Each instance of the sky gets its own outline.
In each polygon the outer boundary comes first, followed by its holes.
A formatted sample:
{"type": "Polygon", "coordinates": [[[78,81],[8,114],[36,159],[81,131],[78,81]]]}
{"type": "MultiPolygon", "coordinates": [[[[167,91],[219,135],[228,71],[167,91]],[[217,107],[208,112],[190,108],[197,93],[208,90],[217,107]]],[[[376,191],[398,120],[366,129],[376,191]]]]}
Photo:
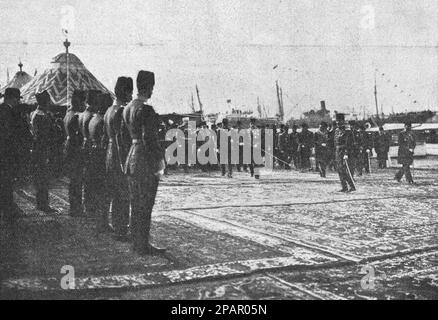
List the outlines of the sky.
{"type": "Polygon", "coordinates": [[[0,0],[0,83],[5,84],[7,68],[13,76],[21,57],[26,72],[33,74],[36,69],[40,72],[48,66],[52,58],[64,50],[62,28],[68,28],[71,52],[76,54],[93,74],[112,91],[118,76],[132,76],[134,80],[139,69],[150,70],[156,72],[156,87],[151,102],[159,112],[188,112],[191,96],[198,84],[203,105],[207,112],[218,112],[226,109],[226,100],[231,99],[234,105],[255,110],[258,96],[272,116],[277,112],[275,81],[278,80],[283,90],[286,117],[299,117],[302,112],[319,106],[321,100],[325,100],[329,110],[364,112],[371,113],[375,111],[374,93],[374,79],[377,78],[379,106],[385,113],[427,109],[438,110],[438,0],[387,0],[383,1],[347,0],[269,0],[128,0],[59,0],[0,0]]]}

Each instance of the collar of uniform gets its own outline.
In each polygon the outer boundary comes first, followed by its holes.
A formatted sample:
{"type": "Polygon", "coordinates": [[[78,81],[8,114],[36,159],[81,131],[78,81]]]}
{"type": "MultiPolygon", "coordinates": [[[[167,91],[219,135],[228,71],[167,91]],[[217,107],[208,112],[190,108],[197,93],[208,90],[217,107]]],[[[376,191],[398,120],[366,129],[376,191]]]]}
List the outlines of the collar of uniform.
{"type": "Polygon", "coordinates": [[[145,97],[140,95],[137,95],[137,100],[139,100],[144,103],[146,104],[146,103],[148,100],[149,99],[145,97]]]}

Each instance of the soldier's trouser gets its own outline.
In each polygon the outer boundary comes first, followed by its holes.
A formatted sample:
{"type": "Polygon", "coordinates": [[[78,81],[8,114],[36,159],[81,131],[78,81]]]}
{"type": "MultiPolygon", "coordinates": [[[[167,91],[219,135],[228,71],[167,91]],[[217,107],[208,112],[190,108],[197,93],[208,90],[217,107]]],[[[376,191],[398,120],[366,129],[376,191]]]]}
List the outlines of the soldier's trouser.
{"type": "Polygon", "coordinates": [[[9,172],[10,168],[0,168],[0,217],[3,213],[3,216],[8,218],[13,216],[14,212],[13,207],[13,180],[12,176],[9,172]]]}
{"type": "Polygon", "coordinates": [[[301,159],[301,169],[310,169],[311,167],[310,157],[311,155],[311,150],[307,148],[302,148],[300,153],[301,159]]]}
{"type": "Polygon", "coordinates": [[[131,218],[131,227],[133,239],[134,250],[140,250],[149,244],[151,221],[151,216],[158,188],[159,181],[155,176],[135,177],[128,176],[130,194],[131,210],[132,215],[131,218]]]}
{"type": "Polygon", "coordinates": [[[324,159],[317,159],[317,165],[319,166],[320,176],[322,177],[326,177],[326,173],[327,163],[324,159]]]}
{"type": "Polygon", "coordinates": [[[49,206],[49,200],[48,198],[49,194],[48,189],[49,179],[49,175],[47,166],[45,163],[44,159],[36,165],[34,176],[34,183],[36,191],[36,205],[38,209],[47,209],[49,206]]]}
{"type": "Polygon", "coordinates": [[[379,166],[380,169],[383,169],[387,167],[386,160],[387,162],[388,155],[387,153],[377,154],[379,166]]]}
{"type": "Polygon", "coordinates": [[[126,235],[128,231],[129,217],[129,186],[128,182],[126,178],[121,171],[117,172],[113,171],[108,174],[108,200],[111,205],[112,209],[111,211],[112,223],[115,230],[116,234],[121,235],[126,235]]]}
{"type": "Polygon", "coordinates": [[[396,177],[397,180],[401,180],[403,176],[404,174],[405,176],[407,181],[411,183],[413,182],[413,178],[410,169],[410,165],[406,164],[404,164],[397,173],[395,177],[396,177]]]}
{"type": "Polygon", "coordinates": [[[90,155],[90,162],[88,168],[88,181],[87,189],[88,203],[86,203],[86,210],[90,210],[87,212],[97,218],[97,228],[104,228],[108,225],[109,219],[109,205],[106,180],[105,159],[105,151],[98,148],[93,148],[90,155]]]}
{"type": "MultiPolygon", "coordinates": [[[[348,189],[347,186],[350,186],[350,188],[354,188],[354,183],[352,180],[352,178],[348,172],[345,164],[337,163],[338,172],[340,180],[342,187],[343,190],[347,190],[348,189]]],[[[351,167],[350,170],[351,172],[351,167]]]]}

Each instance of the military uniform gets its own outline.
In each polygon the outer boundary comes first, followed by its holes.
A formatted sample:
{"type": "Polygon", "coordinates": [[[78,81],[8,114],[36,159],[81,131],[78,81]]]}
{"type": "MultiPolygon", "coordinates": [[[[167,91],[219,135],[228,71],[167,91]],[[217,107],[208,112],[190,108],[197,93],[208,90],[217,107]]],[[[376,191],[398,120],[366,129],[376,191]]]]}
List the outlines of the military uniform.
{"type": "Polygon", "coordinates": [[[34,139],[33,149],[34,173],[34,181],[36,192],[36,199],[37,209],[45,211],[49,211],[49,200],[48,196],[49,180],[49,170],[48,166],[50,154],[50,150],[51,134],[53,134],[53,122],[50,116],[39,107],[31,114],[31,123],[34,139]]]}
{"type": "Polygon", "coordinates": [[[13,182],[18,170],[17,165],[19,156],[18,155],[17,145],[14,140],[14,131],[15,125],[12,106],[8,104],[4,103],[0,105],[0,183],[0,214],[7,218],[14,218],[13,209],[14,204],[13,197],[13,182]]]}
{"type": "Polygon", "coordinates": [[[320,170],[320,175],[325,178],[326,176],[326,169],[328,164],[329,158],[328,146],[329,142],[329,136],[328,131],[318,130],[315,134],[315,143],[314,141],[315,149],[315,155],[317,164],[320,170]]]}
{"type": "Polygon", "coordinates": [[[351,132],[341,128],[337,128],[335,131],[334,137],[335,153],[336,165],[341,183],[343,192],[348,191],[348,186],[350,186],[350,190],[354,191],[355,189],[354,183],[352,179],[351,172],[351,168],[346,167],[350,165],[349,160],[345,159],[345,155],[346,156],[350,157],[353,149],[353,141],[351,132]]]}
{"type": "Polygon", "coordinates": [[[116,233],[119,236],[126,236],[128,232],[129,216],[129,187],[127,179],[124,173],[123,166],[126,160],[128,150],[130,149],[129,133],[124,132],[126,128],[122,125],[123,121],[123,116],[124,106],[116,104],[109,108],[104,116],[105,130],[108,142],[106,157],[106,171],[108,191],[108,199],[111,204],[112,210],[112,223],[116,233]]]}
{"type": "Polygon", "coordinates": [[[288,159],[289,159],[288,152],[288,137],[288,132],[283,128],[280,133],[279,133],[277,142],[278,146],[278,154],[280,166],[282,168],[287,169],[289,168],[289,164],[288,159]]]}
{"type": "Polygon", "coordinates": [[[91,144],[89,170],[89,180],[90,184],[89,187],[90,195],[89,209],[97,219],[97,223],[98,231],[104,232],[109,224],[108,216],[109,214],[109,205],[107,195],[106,171],[105,166],[106,144],[104,130],[104,119],[102,113],[95,113],[89,123],[89,135],[91,144]]]}
{"type": "Polygon", "coordinates": [[[416,140],[414,135],[412,131],[407,131],[405,130],[400,133],[398,137],[398,142],[399,146],[398,153],[398,163],[402,165],[402,167],[397,173],[395,177],[396,180],[400,181],[404,174],[409,183],[413,183],[412,175],[410,170],[410,166],[413,162],[414,150],[416,146],[416,140]]]}
{"type": "Polygon", "coordinates": [[[225,151],[224,145],[220,145],[223,143],[222,139],[224,139],[228,145],[228,149],[226,157],[226,161],[221,161],[221,157],[219,157],[221,168],[222,176],[226,175],[228,168],[228,177],[230,178],[232,177],[233,167],[231,159],[232,154],[231,145],[232,147],[231,140],[231,133],[229,136],[230,129],[228,128],[228,124],[224,124],[224,126],[219,130],[218,135],[218,148],[220,153],[225,151]],[[222,136],[227,136],[227,138],[222,138],[222,136]]]}
{"type": "MultiPolygon", "coordinates": [[[[158,173],[164,170],[164,157],[158,140],[159,118],[152,106],[146,104],[146,98],[139,97],[127,105],[123,112],[123,118],[132,139],[132,144],[126,160],[124,171],[128,178],[129,186],[132,217],[131,223],[134,246],[134,250],[140,253],[152,254],[154,252],[149,240],[151,224],[151,216],[158,188],[159,182],[158,173]]],[[[137,88],[144,86],[144,81],[151,81],[151,73],[141,71],[138,76],[137,81],[137,88]]]]}
{"type": "Polygon", "coordinates": [[[383,132],[379,132],[375,139],[375,150],[377,154],[378,164],[379,162],[379,168],[382,169],[386,168],[386,162],[388,159],[388,155],[390,147],[391,142],[391,138],[387,133],[383,132]]]}
{"type": "Polygon", "coordinates": [[[295,169],[299,169],[300,168],[300,164],[299,147],[299,140],[298,142],[299,133],[294,130],[293,130],[288,139],[289,143],[290,156],[294,165],[295,169]]]}
{"type": "Polygon", "coordinates": [[[364,169],[366,173],[370,173],[370,158],[372,155],[373,143],[371,135],[364,131],[360,131],[360,149],[358,167],[358,172],[361,176],[364,169]]]}
{"type": "MultiPolygon", "coordinates": [[[[94,114],[95,105],[90,105],[90,101],[89,104],[85,110],[79,116],[79,125],[83,139],[81,151],[82,162],[81,163],[83,167],[82,170],[83,197],[84,210],[86,215],[91,215],[94,213],[91,211],[91,198],[90,183],[91,185],[90,176],[91,178],[90,165],[91,165],[90,161],[91,143],[89,129],[89,124],[94,114]]],[[[93,92],[91,100],[93,104],[97,103],[97,92],[93,92]]],[[[89,97],[90,99],[90,92],[88,92],[89,97]]]]}
{"type": "Polygon", "coordinates": [[[302,132],[298,135],[299,147],[299,151],[301,162],[301,169],[306,170],[311,168],[310,158],[312,154],[313,142],[314,138],[313,137],[313,133],[308,130],[303,128],[302,132]]]}
{"type": "Polygon", "coordinates": [[[64,146],[64,170],[69,180],[69,193],[70,215],[74,216],[78,216],[82,215],[82,173],[83,167],[81,154],[81,150],[83,139],[79,126],[79,117],[78,113],[71,109],[69,109],[64,118],[64,127],[66,136],[66,140],[64,146]]]}

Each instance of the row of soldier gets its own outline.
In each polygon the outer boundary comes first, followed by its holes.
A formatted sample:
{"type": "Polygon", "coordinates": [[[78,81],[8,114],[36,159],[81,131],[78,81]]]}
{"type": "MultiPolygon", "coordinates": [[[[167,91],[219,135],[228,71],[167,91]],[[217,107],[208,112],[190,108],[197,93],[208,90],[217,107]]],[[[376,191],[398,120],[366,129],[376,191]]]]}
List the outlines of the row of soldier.
{"type": "MultiPolygon", "coordinates": [[[[96,221],[97,233],[113,233],[118,241],[132,241],[134,250],[141,254],[162,254],[165,250],[154,246],[150,243],[149,234],[151,223],[151,217],[160,178],[164,171],[164,153],[160,146],[158,139],[159,117],[147,102],[152,95],[156,79],[152,72],[140,71],[137,78],[138,97],[133,100],[133,79],[120,76],[115,87],[115,102],[110,94],[94,90],[82,91],[77,89],[73,92],[71,105],[67,111],[63,123],[65,134],[63,157],[64,172],[69,177],[69,212],[72,217],[85,217],[96,221]]],[[[16,111],[20,103],[20,90],[10,89],[5,92],[4,102],[0,107],[0,151],[2,155],[0,163],[0,213],[9,221],[16,221],[20,211],[13,200],[13,183],[19,175],[21,158],[27,151],[31,154],[33,166],[31,170],[36,194],[36,209],[49,213],[56,211],[49,206],[49,181],[52,175],[49,162],[53,155],[53,146],[57,123],[50,113],[52,106],[51,97],[47,91],[36,93],[37,107],[30,115],[30,123],[16,111]],[[26,125],[31,133],[30,143],[25,144],[19,134],[26,125]]]]}

